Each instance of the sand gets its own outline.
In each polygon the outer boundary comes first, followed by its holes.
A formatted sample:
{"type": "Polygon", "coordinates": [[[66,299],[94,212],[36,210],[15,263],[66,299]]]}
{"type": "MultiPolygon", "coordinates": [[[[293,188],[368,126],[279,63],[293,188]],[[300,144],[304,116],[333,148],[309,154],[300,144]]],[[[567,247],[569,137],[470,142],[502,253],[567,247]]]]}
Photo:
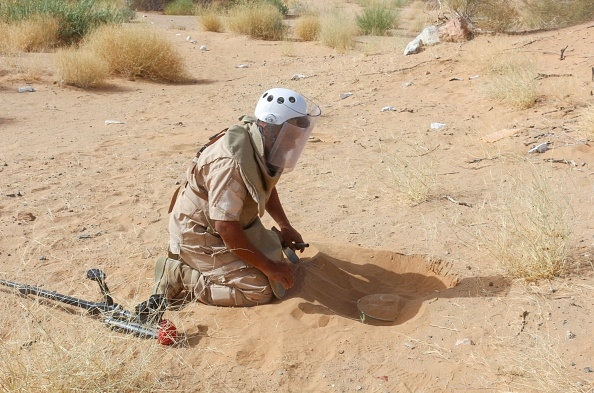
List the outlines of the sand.
{"type": "Polygon", "coordinates": [[[129,310],[150,295],[155,258],[166,253],[168,204],[196,150],[213,134],[252,111],[260,93],[278,85],[296,90],[319,102],[323,113],[296,169],[283,178],[277,187],[289,219],[311,245],[300,257],[296,283],[284,300],[253,308],[218,308],[193,303],[164,315],[177,325],[181,341],[172,347],[114,332],[79,310],[16,296],[2,289],[0,340],[3,350],[3,369],[8,371],[8,355],[30,359],[68,353],[80,353],[83,346],[99,346],[105,355],[101,363],[130,367],[164,391],[223,392],[414,392],[593,391],[594,373],[592,270],[594,223],[592,215],[594,151],[577,128],[584,105],[591,102],[594,35],[589,24],[530,35],[512,36],[482,35],[467,43],[441,43],[413,56],[403,56],[404,38],[361,39],[356,49],[341,54],[316,42],[264,42],[230,34],[201,32],[194,18],[139,13],[137,23],[149,23],[169,37],[184,58],[194,82],[172,85],[113,78],[104,89],[86,90],[56,84],[52,54],[29,54],[20,59],[38,70],[35,78],[5,72],[0,79],[0,277],[91,300],[101,300],[97,285],[85,279],[87,269],[102,268],[115,301],[129,310]],[[484,213],[506,196],[511,197],[534,171],[545,174],[548,186],[571,208],[570,275],[531,283],[509,277],[474,233],[477,228],[490,231],[484,213]],[[486,78],[477,56],[499,46],[518,49],[517,56],[534,59],[543,78],[536,81],[544,92],[534,107],[520,111],[485,95],[486,78]],[[427,201],[412,204],[398,191],[395,167],[410,162],[410,173],[432,173],[435,184],[427,201]],[[388,293],[395,321],[361,320],[356,304],[362,297],[388,293]],[[541,142],[549,142],[549,150],[541,154],[527,152],[541,142]],[[28,82],[36,92],[17,93],[28,82]],[[443,129],[431,129],[433,121],[447,124],[443,129]],[[558,53],[568,44],[563,61],[558,53]]]}

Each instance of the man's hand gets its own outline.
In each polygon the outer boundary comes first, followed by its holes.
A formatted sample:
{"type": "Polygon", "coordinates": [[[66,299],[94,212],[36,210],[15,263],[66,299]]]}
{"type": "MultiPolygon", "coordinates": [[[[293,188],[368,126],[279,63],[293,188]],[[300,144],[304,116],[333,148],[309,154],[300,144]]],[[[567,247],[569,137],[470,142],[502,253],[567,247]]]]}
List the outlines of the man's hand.
{"type": "Polygon", "coordinates": [[[270,265],[269,263],[270,269],[262,272],[271,280],[277,281],[279,283],[286,289],[293,287],[294,283],[294,266],[284,261],[278,262],[271,261],[270,265]]]}
{"type": "Polygon", "coordinates": [[[261,271],[270,279],[278,282],[286,289],[291,288],[294,284],[294,277],[293,266],[283,261],[277,262],[269,259],[251,243],[245,232],[239,223],[234,221],[215,221],[215,229],[219,234],[227,246],[235,255],[261,271]]]}
{"type": "Polygon", "coordinates": [[[281,239],[285,245],[293,250],[298,250],[303,252],[304,248],[304,242],[302,237],[300,233],[291,226],[284,226],[286,227],[281,227],[280,231],[281,235],[281,239]],[[295,246],[297,245],[301,245],[301,247],[295,246]]]}

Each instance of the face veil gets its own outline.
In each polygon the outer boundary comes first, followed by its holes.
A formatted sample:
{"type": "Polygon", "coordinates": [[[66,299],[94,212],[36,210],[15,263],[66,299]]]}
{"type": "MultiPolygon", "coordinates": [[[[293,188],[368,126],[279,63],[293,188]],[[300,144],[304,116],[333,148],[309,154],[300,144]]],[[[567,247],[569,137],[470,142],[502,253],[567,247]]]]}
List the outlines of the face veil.
{"type": "Polygon", "coordinates": [[[266,163],[273,169],[285,173],[293,170],[314,127],[315,123],[321,112],[318,106],[313,104],[308,114],[290,119],[281,125],[273,125],[267,124],[267,128],[271,126],[265,133],[265,139],[266,163]]]}

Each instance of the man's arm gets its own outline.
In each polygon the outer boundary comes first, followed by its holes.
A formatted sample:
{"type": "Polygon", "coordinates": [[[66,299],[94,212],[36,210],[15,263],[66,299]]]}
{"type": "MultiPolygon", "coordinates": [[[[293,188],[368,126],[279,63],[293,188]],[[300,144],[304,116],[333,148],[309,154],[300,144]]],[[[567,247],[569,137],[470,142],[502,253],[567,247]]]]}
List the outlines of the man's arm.
{"type": "MultiPolygon", "coordinates": [[[[279,226],[281,233],[283,239],[290,248],[295,250],[294,243],[303,243],[303,238],[292,226],[283,209],[276,187],[272,191],[270,196],[266,204],[266,210],[268,213],[279,226]]],[[[301,251],[303,251],[302,247],[301,251]]]]}
{"type": "Polygon", "coordinates": [[[215,229],[221,237],[226,245],[231,251],[235,255],[261,271],[270,279],[278,282],[286,289],[291,288],[294,284],[294,275],[292,265],[282,262],[276,262],[269,259],[252,244],[238,221],[215,221],[215,229]]]}

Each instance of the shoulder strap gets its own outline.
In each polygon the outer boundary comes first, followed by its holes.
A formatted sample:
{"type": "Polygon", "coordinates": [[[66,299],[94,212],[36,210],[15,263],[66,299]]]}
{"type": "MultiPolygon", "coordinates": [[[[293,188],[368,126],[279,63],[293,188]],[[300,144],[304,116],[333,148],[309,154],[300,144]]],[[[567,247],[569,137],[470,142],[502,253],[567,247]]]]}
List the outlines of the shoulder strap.
{"type": "MultiPolygon", "coordinates": [[[[224,136],[228,128],[226,128],[221,131],[211,136],[206,144],[205,144],[199,149],[194,158],[192,165],[194,166],[191,173],[194,173],[198,159],[203,151],[224,136]]],[[[180,190],[185,188],[188,183],[187,178],[175,191],[170,202],[168,213],[172,211],[180,191],[180,190]]],[[[195,194],[204,200],[208,200],[208,196],[204,193],[200,192],[195,194]]]]}

